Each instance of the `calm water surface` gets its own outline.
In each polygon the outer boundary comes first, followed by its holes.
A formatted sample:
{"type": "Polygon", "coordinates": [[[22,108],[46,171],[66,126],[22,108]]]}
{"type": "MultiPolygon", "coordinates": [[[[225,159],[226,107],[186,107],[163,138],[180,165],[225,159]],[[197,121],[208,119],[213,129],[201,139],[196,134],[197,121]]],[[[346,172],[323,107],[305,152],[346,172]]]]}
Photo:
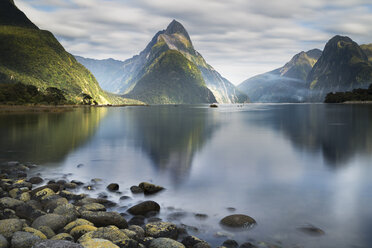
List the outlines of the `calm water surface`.
{"type": "MultiPolygon", "coordinates": [[[[106,183],[119,182],[123,195],[131,196],[132,200],[121,202],[120,206],[130,206],[142,200],[144,196],[133,196],[130,192],[129,187],[145,180],[165,186],[167,190],[150,198],[162,205],[161,217],[166,220],[172,212],[187,212],[186,216],[174,222],[198,227],[199,233],[191,232],[217,246],[227,238],[217,238],[214,233],[223,232],[241,243],[249,240],[257,243],[263,241],[285,247],[372,247],[372,105],[277,104],[250,104],[245,106],[228,105],[213,109],[206,106],[164,106],[78,109],[64,113],[53,113],[0,115],[0,161],[18,160],[23,162],[30,161],[41,165],[38,172],[51,179],[67,175],[67,179],[77,179],[88,182],[93,178],[104,179],[96,193],[104,192],[106,183]],[[236,208],[235,213],[249,214],[259,223],[256,227],[248,231],[234,233],[223,230],[217,222],[230,213],[228,207],[236,208]],[[317,237],[309,236],[296,229],[311,224],[324,230],[326,235],[317,237]],[[205,220],[197,220],[193,213],[206,213],[209,217],[205,220]]],[[[120,195],[110,194],[110,199],[117,201],[120,195]]],[[[126,211],[123,207],[117,211],[126,211]]]]}

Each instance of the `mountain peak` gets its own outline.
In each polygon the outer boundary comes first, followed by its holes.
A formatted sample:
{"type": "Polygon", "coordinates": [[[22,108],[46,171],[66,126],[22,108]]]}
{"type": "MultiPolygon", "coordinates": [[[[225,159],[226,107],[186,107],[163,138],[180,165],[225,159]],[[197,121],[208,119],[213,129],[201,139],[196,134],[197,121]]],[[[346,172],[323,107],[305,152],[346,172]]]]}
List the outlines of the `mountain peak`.
{"type": "Polygon", "coordinates": [[[184,36],[190,40],[189,34],[188,33],[182,24],[174,19],[171,23],[170,23],[165,31],[165,33],[170,35],[171,34],[180,33],[184,35],[184,36]]]}
{"type": "Polygon", "coordinates": [[[14,2],[14,0],[0,0],[0,25],[13,26],[23,27],[37,29],[39,28],[31,22],[22,11],[19,10],[16,6],[14,2]]]}

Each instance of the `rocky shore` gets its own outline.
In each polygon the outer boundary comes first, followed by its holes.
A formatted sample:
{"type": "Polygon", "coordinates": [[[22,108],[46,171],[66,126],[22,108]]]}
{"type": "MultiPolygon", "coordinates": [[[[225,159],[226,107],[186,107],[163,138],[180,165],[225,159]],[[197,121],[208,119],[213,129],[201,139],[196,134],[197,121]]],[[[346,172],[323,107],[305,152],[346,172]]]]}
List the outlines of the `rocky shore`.
{"type": "MultiPolygon", "coordinates": [[[[32,176],[32,172],[36,165],[30,164],[23,164],[16,162],[8,162],[0,167],[0,248],[10,247],[15,248],[46,248],[50,247],[63,248],[77,248],[82,247],[89,248],[98,247],[117,248],[140,248],[144,247],[157,248],[183,247],[188,248],[206,248],[212,246],[205,241],[189,234],[186,226],[164,221],[158,217],[162,207],[155,201],[147,200],[130,207],[121,213],[109,210],[119,204],[109,200],[103,195],[97,198],[93,198],[83,193],[78,193],[80,189],[93,190],[96,179],[87,184],[76,180],[68,181],[62,178],[58,180],[47,180],[38,176],[32,176]]],[[[254,219],[245,215],[234,214],[226,217],[221,220],[220,224],[228,228],[249,228],[257,223],[254,219]]],[[[150,183],[144,182],[130,188],[133,194],[144,194],[149,195],[161,192],[164,188],[150,183]]],[[[258,247],[254,244],[246,243],[239,244],[234,240],[226,239],[220,247],[235,248],[258,247]]],[[[119,185],[114,182],[106,186],[107,193],[116,194],[119,190],[119,185]]],[[[199,214],[202,219],[208,215],[199,214]]],[[[128,196],[121,196],[124,201],[128,196]]]]}

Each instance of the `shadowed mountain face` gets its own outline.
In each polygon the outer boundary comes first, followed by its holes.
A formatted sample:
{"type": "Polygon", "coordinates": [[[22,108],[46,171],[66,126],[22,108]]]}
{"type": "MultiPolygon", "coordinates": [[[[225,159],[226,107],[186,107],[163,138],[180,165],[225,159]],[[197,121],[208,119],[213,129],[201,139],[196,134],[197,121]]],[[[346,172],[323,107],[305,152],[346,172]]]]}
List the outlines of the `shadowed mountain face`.
{"type": "Polygon", "coordinates": [[[238,86],[239,89],[248,95],[253,102],[303,102],[307,94],[306,79],[308,74],[321,55],[322,51],[318,49],[314,49],[309,51],[300,53],[296,55],[287,63],[282,67],[277,69],[251,78],[245,81],[238,86]]]}
{"type": "MultiPolygon", "coordinates": [[[[248,101],[247,96],[239,91],[236,87],[223,77],[209,65],[208,65],[204,59],[194,48],[188,33],[181,23],[174,20],[169,24],[166,30],[160,31],[156,34],[144,50],[138,55],[123,62],[117,61],[117,64],[122,63],[119,68],[107,66],[107,60],[101,61],[86,59],[79,57],[76,58],[86,66],[96,75],[100,75],[101,68],[106,68],[110,71],[110,75],[97,77],[103,88],[109,91],[117,93],[125,93],[133,96],[135,92],[130,92],[135,88],[137,83],[142,79],[149,70],[151,65],[165,52],[169,50],[174,50],[180,53],[185,58],[190,61],[189,64],[194,64],[200,72],[203,80],[208,88],[212,92],[215,97],[217,102],[224,103],[231,103],[248,101]]],[[[161,72],[170,74],[170,77],[174,76],[174,71],[169,70],[161,72]]],[[[155,91],[151,87],[149,91],[155,91]]]]}
{"type": "Polygon", "coordinates": [[[0,83],[19,83],[35,85],[42,93],[49,87],[55,87],[63,91],[67,99],[75,103],[80,103],[83,98],[83,93],[90,95],[95,102],[102,103],[122,103],[126,102],[122,98],[113,96],[106,93],[101,89],[93,75],[70,54],[68,53],[50,32],[38,29],[14,4],[11,0],[1,0],[0,6],[0,83]]]}
{"type": "Polygon", "coordinates": [[[335,36],[327,43],[321,56],[309,74],[307,80],[307,85],[310,90],[308,101],[323,102],[327,93],[331,92],[350,91],[356,88],[367,88],[372,81],[372,64],[369,63],[367,55],[363,52],[362,48],[348,37],[339,36],[335,36]]]}
{"type": "Polygon", "coordinates": [[[0,25],[14,26],[21,27],[36,29],[38,29],[38,27],[31,22],[24,13],[19,10],[15,5],[13,1],[14,0],[1,0],[0,3],[0,25]]]}

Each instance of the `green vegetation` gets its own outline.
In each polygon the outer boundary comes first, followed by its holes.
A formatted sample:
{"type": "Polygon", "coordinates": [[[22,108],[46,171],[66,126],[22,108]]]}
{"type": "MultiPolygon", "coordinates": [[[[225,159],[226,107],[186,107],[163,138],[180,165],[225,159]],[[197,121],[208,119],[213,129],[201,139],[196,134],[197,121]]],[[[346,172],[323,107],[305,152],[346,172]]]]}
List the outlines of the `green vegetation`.
{"type": "Polygon", "coordinates": [[[368,89],[360,89],[360,88],[352,90],[353,91],[343,92],[329,93],[327,94],[324,102],[327,103],[341,103],[349,101],[372,101],[372,84],[371,84],[368,89]]]}
{"type": "Polygon", "coordinates": [[[367,56],[369,61],[372,62],[372,43],[370,44],[365,44],[360,46],[363,51],[367,56]]]}
{"type": "Polygon", "coordinates": [[[16,88],[29,90],[33,87],[22,87],[2,86],[3,94],[3,100],[12,103],[52,103],[59,104],[63,103],[77,104],[84,103],[88,104],[92,103],[107,104],[136,104],[140,102],[129,99],[122,99],[121,97],[106,93],[100,87],[94,76],[83,66],[75,60],[73,56],[64,50],[62,46],[50,32],[41,30],[30,21],[14,4],[12,0],[3,0],[0,5],[0,84],[12,84],[21,83],[25,85],[34,85],[38,94],[22,96],[13,92],[16,88]],[[89,95],[92,99],[87,101],[86,96],[89,95]],[[56,99],[46,99],[51,98],[56,97],[56,99]],[[9,99],[10,96],[14,98],[9,99]],[[61,98],[62,94],[64,99],[61,98]]]}
{"type": "Polygon", "coordinates": [[[124,96],[131,98],[134,98],[148,103],[153,104],[196,103],[206,103],[217,102],[210,90],[206,86],[200,71],[195,64],[188,60],[179,52],[175,50],[167,50],[154,60],[151,65],[147,66],[147,69],[144,75],[138,82],[130,93],[124,96]]]}

